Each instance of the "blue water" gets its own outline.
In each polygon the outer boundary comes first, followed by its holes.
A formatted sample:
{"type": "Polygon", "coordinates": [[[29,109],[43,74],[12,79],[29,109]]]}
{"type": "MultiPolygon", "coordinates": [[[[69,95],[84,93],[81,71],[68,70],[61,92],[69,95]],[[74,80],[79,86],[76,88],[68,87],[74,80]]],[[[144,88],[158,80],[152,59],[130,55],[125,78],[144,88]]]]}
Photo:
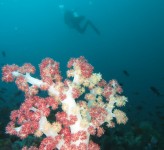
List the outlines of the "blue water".
{"type": "MultiPolygon", "coordinates": [[[[21,65],[26,62],[31,62],[38,70],[38,65],[45,57],[50,57],[59,62],[63,77],[65,75],[67,70],[66,66],[68,60],[72,57],[84,56],[94,67],[94,72],[100,72],[105,80],[116,79],[123,84],[124,93],[128,98],[129,101],[127,106],[130,110],[129,115],[127,111],[130,123],[134,118],[135,115],[139,121],[145,120],[161,122],[155,112],[158,111],[156,106],[164,106],[164,96],[157,96],[150,88],[150,86],[156,87],[162,95],[164,95],[164,0],[77,0],[0,0],[0,65],[7,64],[16,64],[21,65]],[[75,10],[80,14],[91,20],[100,31],[102,33],[98,36],[91,27],[88,27],[85,33],[81,34],[69,27],[64,22],[64,18],[63,9],[59,7],[64,5],[64,9],[75,10]],[[138,111],[135,107],[139,105],[142,106],[144,110],[138,111]],[[128,72],[129,76],[124,75],[124,69],[128,72]],[[153,113],[153,117],[148,115],[148,112],[153,113]],[[5,51],[5,57],[3,54],[5,51]]],[[[0,86],[8,89],[3,96],[4,97],[7,92],[6,102],[0,102],[1,108],[9,104],[8,100],[13,103],[11,99],[13,93],[17,91],[15,84],[8,84],[0,82],[0,86]]],[[[37,72],[35,76],[39,78],[39,73],[37,72]]],[[[160,114],[164,113],[162,109],[160,114]]]]}

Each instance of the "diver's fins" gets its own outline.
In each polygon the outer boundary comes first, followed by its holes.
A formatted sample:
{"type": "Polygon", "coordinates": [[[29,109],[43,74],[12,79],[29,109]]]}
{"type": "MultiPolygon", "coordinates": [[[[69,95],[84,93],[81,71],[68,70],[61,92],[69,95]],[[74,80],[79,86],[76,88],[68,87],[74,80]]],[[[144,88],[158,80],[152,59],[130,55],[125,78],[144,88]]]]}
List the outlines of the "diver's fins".
{"type": "Polygon", "coordinates": [[[93,29],[97,34],[98,35],[100,35],[100,31],[99,31],[97,27],[96,29],[96,26],[90,21],[88,21],[88,23],[93,29]]]}

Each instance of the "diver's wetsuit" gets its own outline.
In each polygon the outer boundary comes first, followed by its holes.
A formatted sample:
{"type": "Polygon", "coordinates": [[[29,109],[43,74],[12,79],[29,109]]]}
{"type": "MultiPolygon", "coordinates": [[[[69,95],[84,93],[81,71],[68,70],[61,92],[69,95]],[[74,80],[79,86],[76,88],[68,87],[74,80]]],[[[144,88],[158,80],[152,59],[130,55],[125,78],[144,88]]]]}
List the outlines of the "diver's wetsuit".
{"type": "Polygon", "coordinates": [[[83,27],[81,26],[81,22],[86,19],[85,18],[84,16],[79,16],[73,11],[67,11],[69,10],[65,11],[64,18],[65,23],[70,27],[75,29],[80,33],[84,33],[89,25],[90,26],[91,26],[94,31],[99,35],[100,35],[100,31],[95,27],[91,21],[87,20],[86,21],[83,27]]]}

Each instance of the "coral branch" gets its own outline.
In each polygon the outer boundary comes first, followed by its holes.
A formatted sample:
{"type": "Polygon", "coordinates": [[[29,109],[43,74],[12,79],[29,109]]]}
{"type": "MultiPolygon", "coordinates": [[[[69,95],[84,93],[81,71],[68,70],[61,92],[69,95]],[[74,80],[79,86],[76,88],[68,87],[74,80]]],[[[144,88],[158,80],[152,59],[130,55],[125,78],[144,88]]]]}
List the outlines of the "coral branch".
{"type": "Polygon", "coordinates": [[[105,122],[109,128],[115,126],[113,119],[115,117],[118,124],[125,124],[128,119],[123,111],[119,110],[118,108],[126,105],[127,99],[125,96],[120,95],[123,91],[121,87],[116,80],[112,80],[107,83],[102,77],[100,73],[93,73],[93,66],[87,62],[87,60],[83,57],[70,59],[67,65],[68,69],[67,74],[68,78],[63,81],[60,72],[59,63],[50,58],[44,59],[39,66],[41,79],[36,79],[30,75],[35,73],[35,67],[28,63],[25,64],[21,67],[15,65],[7,65],[2,68],[2,80],[6,82],[15,82],[19,90],[25,91],[25,100],[21,105],[19,109],[11,112],[10,121],[6,128],[6,132],[11,135],[16,135],[22,139],[27,138],[29,134],[33,134],[36,138],[41,136],[43,139],[38,148],[34,146],[28,147],[24,146],[23,150],[39,149],[40,150],[50,150],[54,149],[63,150],[100,150],[100,146],[92,141],[90,139],[90,135],[101,137],[105,131],[102,126],[105,122]],[[37,96],[39,90],[47,91],[48,97],[37,96]]]}

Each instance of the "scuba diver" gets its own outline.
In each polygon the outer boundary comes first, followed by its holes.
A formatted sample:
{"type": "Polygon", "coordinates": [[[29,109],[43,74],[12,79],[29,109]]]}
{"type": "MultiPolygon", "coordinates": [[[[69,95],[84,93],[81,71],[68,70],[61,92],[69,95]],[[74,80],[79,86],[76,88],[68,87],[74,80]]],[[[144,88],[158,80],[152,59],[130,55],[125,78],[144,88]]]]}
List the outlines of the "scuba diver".
{"type": "Polygon", "coordinates": [[[97,35],[100,35],[100,32],[90,20],[86,20],[84,16],[79,16],[76,11],[70,10],[66,10],[64,13],[64,18],[65,24],[66,24],[71,28],[75,29],[80,33],[84,33],[86,30],[89,25],[94,31],[95,31],[97,35]],[[84,22],[84,23],[83,27],[82,24],[80,23],[84,22]]]}

